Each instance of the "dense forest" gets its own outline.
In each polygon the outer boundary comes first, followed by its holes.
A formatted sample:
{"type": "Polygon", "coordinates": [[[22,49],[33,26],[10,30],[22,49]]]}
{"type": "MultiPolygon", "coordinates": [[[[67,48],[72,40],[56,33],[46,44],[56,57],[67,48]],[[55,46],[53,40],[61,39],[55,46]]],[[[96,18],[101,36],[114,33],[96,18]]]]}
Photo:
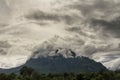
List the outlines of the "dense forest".
{"type": "Polygon", "coordinates": [[[45,74],[39,73],[33,69],[25,66],[26,67],[21,68],[19,71],[19,73],[12,73],[8,74],[2,73],[0,75],[0,80],[120,80],[120,70],[114,71],[108,71],[106,72],[102,71],[94,73],[93,72],[89,73],[57,73],[51,74],[53,73],[45,74]]]}

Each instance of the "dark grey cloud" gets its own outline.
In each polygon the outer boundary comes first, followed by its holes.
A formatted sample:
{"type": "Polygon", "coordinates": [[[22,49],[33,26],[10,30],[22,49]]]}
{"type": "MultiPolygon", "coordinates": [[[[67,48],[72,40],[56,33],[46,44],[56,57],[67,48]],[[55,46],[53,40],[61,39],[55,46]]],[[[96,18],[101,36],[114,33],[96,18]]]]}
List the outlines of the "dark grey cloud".
{"type": "Polygon", "coordinates": [[[116,2],[112,0],[113,1],[105,0],[93,0],[89,1],[85,0],[84,1],[78,0],[78,1],[70,5],[68,5],[68,8],[78,10],[81,14],[82,12],[82,14],[84,17],[85,18],[88,20],[90,17],[90,19],[93,18],[101,18],[105,19],[113,17],[115,15],[116,17],[116,13],[117,15],[120,11],[120,9],[117,8],[120,7],[119,3],[120,5],[120,2],[116,3],[116,2]]]}
{"type": "Polygon", "coordinates": [[[30,12],[30,14],[25,15],[25,18],[32,20],[43,21],[50,21],[59,22],[57,23],[63,22],[69,25],[70,25],[77,21],[77,17],[78,18],[80,17],[76,15],[65,14],[53,13],[45,12],[38,10],[30,12]]]}
{"type": "Polygon", "coordinates": [[[26,18],[36,20],[47,20],[56,21],[60,21],[59,16],[55,14],[51,14],[40,11],[33,11],[33,12],[27,15],[26,14],[26,18]]]}
{"type": "MultiPolygon", "coordinates": [[[[79,0],[71,4],[66,6],[67,8],[71,10],[75,10],[79,11],[79,14],[83,16],[83,20],[80,20],[84,22],[84,26],[86,26],[86,24],[89,24],[90,28],[93,28],[96,32],[101,31],[98,29],[102,29],[102,30],[101,34],[97,35],[102,38],[109,37],[110,35],[114,37],[119,38],[120,36],[120,16],[119,18],[120,14],[119,15],[120,11],[120,8],[119,10],[120,4],[119,6],[120,2],[119,1],[115,2],[114,0],[111,1],[107,0],[90,0],[92,1],[85,0],[83,1],[79,0]]],[[[81,34],[83,34],[85,36],[89,36],[87,35],[86,34],[86,32],[83,32],[81,28],[80,30],[78,27],[74,27],[70,29],[66,29],[69,31],[74,32],[81,34]]],[[[91,36],[90,37],[94,38],[95,37],[91,36]]]]}
{"type": "MultiPolygon", "coordinates": [[[[111,15],[116,13],[120,10],[115,9],[119,6],[118,4],[120,3],[114,3],[114,1],[100,0],[93,0],[89,2],[85,1],[78,0],[78,1],[64,7],[67,8],[69,9],[67,10],[77,10],[82,13],[84,19],[85,18],[89,22],[84,22],[84,24],[89,24],[90,21],[90,25],[93,26],[95,26],[91,28],[100,29],[95,27],[99,27],[97,26],[101,27],[101,25],[103,29],[102,38],[103,36],[107,37],[109,32],[112,36],[116,37],[120,37],[119,34],[120,29],[119,27],[119,23],[118,25],[119,20],[115,20],[115,19],[111,21],[105,20],[110,18],[108,17],[110,16],[111,18],[111,15]]],[[[74,15],[70,13],[69,12],[69,11],[64,14],[59,14],[59,10],[58,12],[46,12],[38,10],[34,11],[31,11],[29,14],[25,15],[26,18],[31,20],[42,21],[51,21],[56,22],[58,23],[63,22],[69,25],[72,25],[77,23],[78,22],[82,21],[80,17],[81,16],[80,12],[79,15],[74,14],[74,15]]],[[[78,33],[78,34],[86,36],[93,38],[95,38],[95,37],[91,35],[87,35],[84,31],[81,30],[83,29],[78,29],[81,27],[71,27],[73,28],[66,29],[67,31],[72,32],[78,33]]],[[[37,24],[41,25],[42,23],[37,22],[36,24],[37,24]]],[[[48,23],[43,23],[43,25],[45,25],[48,23]]],[[[61,11],[63,11],[62,8],[61,11]]]]}
{"type": "Polygon", "coordinates": [[[107,32],[111,34],[113,36],[119,38],[120,36],[120,17],[116,18],[115,19],[111,21],[101,20],[95,19],[91,19],[91,23],[93,27],[99,26],[103,28],[103,30],[107,31],[106,32],[107,34],[107,32]]]}

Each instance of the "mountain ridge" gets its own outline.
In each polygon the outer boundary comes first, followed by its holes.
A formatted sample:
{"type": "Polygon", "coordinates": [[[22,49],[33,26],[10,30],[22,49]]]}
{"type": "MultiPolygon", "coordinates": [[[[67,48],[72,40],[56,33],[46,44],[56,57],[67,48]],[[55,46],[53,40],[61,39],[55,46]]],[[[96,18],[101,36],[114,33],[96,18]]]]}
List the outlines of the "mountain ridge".
{"type": "Polygon", "coordinates": [[[24,66],[30,67],[34,69],[39,72],[44,73],[62,73],[69,72],[67,73],[72,72],[76,73],[85,72],[97,72],[104,71],[108,71],[107,68],[100,63],[98,62],[93,61],[95,60],[90,59],[87,57],[80,56],[76,56],[76,53],[70,49],[68,49],[67,53],[66,51],[66,56],[69,53],[69,57],[68,55],[67,57],[61,53],[60,54],[58,49],[56,50],[55,51],[55,55],[51,55],[50,53],[47,57],[42,56],[36,57],[38,58],[33,57],[29,60],[23,65],[22,66],[11,69],[6,69],[8,70],[2,69],[0,69],[0,72],[18,72],[20,69],[21,68],[24,66]]]}

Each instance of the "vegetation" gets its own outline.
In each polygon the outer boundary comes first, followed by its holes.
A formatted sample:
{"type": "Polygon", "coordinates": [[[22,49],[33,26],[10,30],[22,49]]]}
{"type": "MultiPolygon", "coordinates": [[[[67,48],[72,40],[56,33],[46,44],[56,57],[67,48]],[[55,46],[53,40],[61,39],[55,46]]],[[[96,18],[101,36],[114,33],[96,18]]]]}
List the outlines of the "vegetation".
{"type": "Polygon", "coordinates": [[[11,73],[12,74],[7,74],[1,73],[0,76],[0,80],[120,80],[120,72],[119,70],[112,72],[114,71],[110,71],[104,72],[102,71],[97,73],[93,72],[95,73],[91,72],[93,73],[66,73],[60,74],[62,73],[57,74],[59,73],[55,74],[56,73],[52,74],[51,73],[47,74],[42,74],[37,72],[31,68],[25,67],[24,67],[20,70],[19,74],[11,73]]]}

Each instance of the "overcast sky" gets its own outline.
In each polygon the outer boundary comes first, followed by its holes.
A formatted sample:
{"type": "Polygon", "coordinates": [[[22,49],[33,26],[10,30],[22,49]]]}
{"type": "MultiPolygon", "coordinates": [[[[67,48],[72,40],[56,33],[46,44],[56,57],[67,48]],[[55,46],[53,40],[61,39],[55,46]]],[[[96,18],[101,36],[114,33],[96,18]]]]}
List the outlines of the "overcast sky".
{"type": "Polygon", "coordinates": [[[40,54],[46,53],[47,50],[51,51],[55,48],[61,47],[64,48],[69,48],[73,50],[77,53],[78,56],[86,56],[103,63],[106,67],[112,69],[116,69],[120,68],[120,14],[120,1],[118,0],[0,0],[0,54],[0,59],[1,57],[0,64],[0,68],[9,68],[18,66],[22,64],[33,54],[36,49],[41,50],[40,54]],[[48,50],[48,45],[50,48],[50,50],[48,50]],[[8,61],[9,58],[9,63],[8,61]]]}

